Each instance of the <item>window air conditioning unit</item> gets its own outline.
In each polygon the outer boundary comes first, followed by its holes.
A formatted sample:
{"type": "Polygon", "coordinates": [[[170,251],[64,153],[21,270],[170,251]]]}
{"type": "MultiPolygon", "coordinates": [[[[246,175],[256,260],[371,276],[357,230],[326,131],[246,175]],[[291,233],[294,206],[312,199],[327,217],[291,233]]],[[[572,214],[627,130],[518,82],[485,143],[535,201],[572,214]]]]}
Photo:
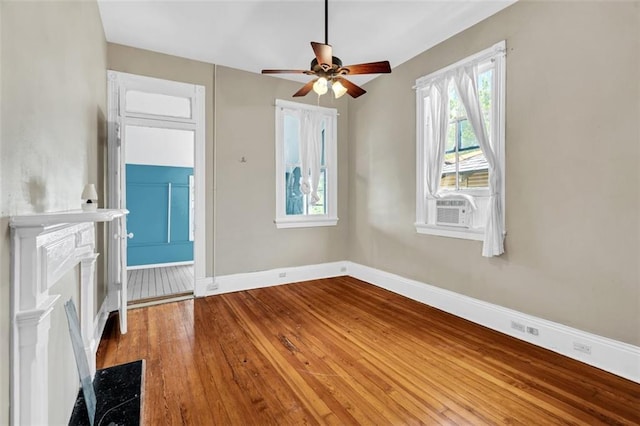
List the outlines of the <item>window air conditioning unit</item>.
{"type": "Polygon", "coordinates": [[[437,213],[436,218],[436,224],[439,225],[461,227],[469,228],[471,220],[471,209],[467,200],[463,199],[442,199],[440,200],[436,200],[436,209],[437,213]]]}

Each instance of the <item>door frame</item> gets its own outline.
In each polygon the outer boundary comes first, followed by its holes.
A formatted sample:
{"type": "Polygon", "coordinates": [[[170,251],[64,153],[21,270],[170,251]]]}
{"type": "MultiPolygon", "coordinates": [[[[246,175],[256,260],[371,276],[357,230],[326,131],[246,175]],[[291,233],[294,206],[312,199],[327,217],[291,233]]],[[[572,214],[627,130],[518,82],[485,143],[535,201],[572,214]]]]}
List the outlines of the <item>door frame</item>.
{"type": "MultiPolygon", "coordinates": [[[[108,177],[108,202],[110,207],[126,208],[126,183],[124,149],[125,142],[120,136],[123,131],[125,123],[154,121],[159,122],[170,123],[177,128],[189,128],[194,130],[194,188],[195,196],[194,227],[194,294],[198,293],[198,285],[206,283],[205,246],[205,116],[205,86],[179,82],[108,70],[107,74],[108,88],[108,144],[109,154],[108,177]],[[141,113],[127,112],[125,108],[125,95],[127,90],[135,90],[150,93],[190,98],[192,114],[190,118],[181,118],[141,113]]],[[[126,267],[123,272],[121,265],[127,265],[118,257],[117,236],[110,230],[109,234],[108,279],[107,296],[109,311],[119,310],[124,317],[124,328],[126,333],[126,267]]],[[[122,255],[126,260],[126,236],[121,251],[122,255]]],[[[121,234],[126,235],[127,231],[122,229],[121,234]]]]}

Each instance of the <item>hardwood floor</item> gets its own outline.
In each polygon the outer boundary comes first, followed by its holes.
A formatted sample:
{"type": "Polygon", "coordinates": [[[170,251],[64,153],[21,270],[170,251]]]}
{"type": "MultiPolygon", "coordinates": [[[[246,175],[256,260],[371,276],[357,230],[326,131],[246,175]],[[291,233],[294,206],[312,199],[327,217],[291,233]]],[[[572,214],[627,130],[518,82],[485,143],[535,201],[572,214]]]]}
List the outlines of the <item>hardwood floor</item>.
{"type": "Polygon", "coordinates": [[[177,266],[171,266],[154,268],[127,270],[128,294],[128,301],[137,301],[162,298],[175,295],[193,293],[194,287],[193,265],[181,265],[177,266]]]}
{"type": "Polygon", "coordinates": [[[129,312],[129,334],[119,335],[113,317],[109,322],[98,351],[98,368],[144,358],[147,362],[144,409],[145,425],[165,425],[366,424],[389,425],[420,424],[516,424],[531,425],[574,424],[640,424],[640,385],[480,326],[346,276],[222,295],[137,309],[129,312]]]}

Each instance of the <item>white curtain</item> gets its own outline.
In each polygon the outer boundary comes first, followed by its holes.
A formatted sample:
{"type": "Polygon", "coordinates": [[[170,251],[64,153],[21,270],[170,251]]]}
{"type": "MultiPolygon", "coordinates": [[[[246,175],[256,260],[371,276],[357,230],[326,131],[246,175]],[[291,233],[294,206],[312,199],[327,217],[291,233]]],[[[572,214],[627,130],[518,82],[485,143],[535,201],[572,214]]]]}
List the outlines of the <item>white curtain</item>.
{"type": "Polygon", "coordinates": [[[437,198],[440,183],[443,165],[449,118],[448,78],[441,78],[431,83],[427,90],[429,98],[427,103],[424,107],[429,113],[425,128],[425,139],[427,143],[424,144],[425,149],[426,171],[426,188],[429,195],[437,198]]]}
{"type": "Polygon", "coordinates": [[[468,65],[457,70],[454,79],[458,93],[467,113],[467,117],[473,129],[475,135],[489,165],[489,185],[490,195],[487,219],[483,244],[482,255],[486,257],[498,256],[504,252],[503,206],[501,193],[502,183],[502,177],[498,155],[487,133],[479,100],[477,86],[477,65],[468,65]]]}
{"type": "Polygon", "coordinates": [[[300,126],[300,146],[301,168],[301,189],[303,193],[308,195],[309,204],[314,205],[321,199],[317,193],[320,175],[322,152],[322,142],[321,138],[323,115],[317,112],[306,110],[302,112],[300,126]]]}

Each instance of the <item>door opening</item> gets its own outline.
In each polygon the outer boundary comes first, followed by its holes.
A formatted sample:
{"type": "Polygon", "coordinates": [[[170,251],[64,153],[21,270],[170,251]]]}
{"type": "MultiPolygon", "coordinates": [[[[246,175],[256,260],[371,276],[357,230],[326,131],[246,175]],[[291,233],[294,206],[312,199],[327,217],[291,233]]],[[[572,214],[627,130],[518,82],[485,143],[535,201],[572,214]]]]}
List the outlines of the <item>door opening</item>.
{"type": "Polygon", "coordinates": [[[128,241],[127,259],[128,295],[129,304],[178,296],[193,295],[195,281],[193,273],[193,251],[195,204],[193,187],[194,153],[194,131],[165,121],[144,119],[125,119],[123,138],[125,142],[126,207],[129,211],[126,230],[134,236],[128,241]]]}
{"type": "Polygon", "coordinates": [[[204,87],[200,86],[117,72],[109,70],[109,202],[111,207],[125,208],[129,210],[129,217],[114,227],[109,259],[110,273],[108,294],[111,310],[120,309],[121,332],[126,332],[126,308],[131,303],[149,302],[178,297],[193,297],[197,281],[204,278],[204,87]]]}

